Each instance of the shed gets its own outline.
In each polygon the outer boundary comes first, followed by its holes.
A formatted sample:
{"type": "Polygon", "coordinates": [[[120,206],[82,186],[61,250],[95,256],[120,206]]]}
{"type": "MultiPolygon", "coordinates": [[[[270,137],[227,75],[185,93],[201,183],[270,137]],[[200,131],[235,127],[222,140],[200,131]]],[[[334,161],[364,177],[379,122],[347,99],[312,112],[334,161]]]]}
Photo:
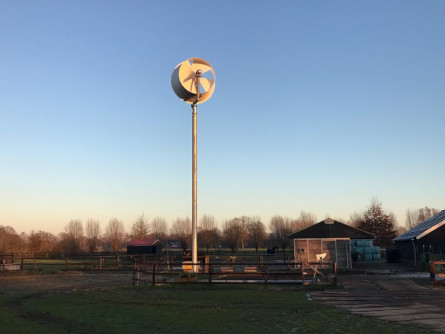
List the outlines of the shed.
{"type": "Polygon", "coordinates": [[[160,256],[162,252],[162,242],[157,239],[145,238],[147,239],[134,239],[130,241],[127,245],[127,255],[140,255],[144,254],[160,256]]]}
{"type": "Polygon", "coordinates": [[[309,263],[313,263],[317,262],[317,254],[327,253],[322,262],[336,262],[339,268],[352,268],[351,244],[351,240],[374,240],[374,235],[364,231],[339,222],[329,218],[316,224],[288,236],[289,238],[294,239],[294,254],[295,262],[299,262],[304,261],[309,263]]]}
{"type": "Polygon", "coordinates": [[[404,233],[393,239],[394,247],[398,250],[400,257],[403,262],[411,262],[416,266],[423,254],[441,254],[445,253],[445,210],[442,210],[437,214],[404,233]]]}

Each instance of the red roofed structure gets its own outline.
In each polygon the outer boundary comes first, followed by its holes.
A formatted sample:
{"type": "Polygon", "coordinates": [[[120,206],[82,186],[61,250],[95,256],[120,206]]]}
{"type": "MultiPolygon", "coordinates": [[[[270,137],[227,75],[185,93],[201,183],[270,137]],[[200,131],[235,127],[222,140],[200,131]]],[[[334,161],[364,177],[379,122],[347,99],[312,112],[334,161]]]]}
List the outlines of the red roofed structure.
{"type": "Polygon", "coordinates": [[[130,241],[127,245],[127,255],[137,255],[142,254],[140,255],[146,254],[151,255],[160,256],[162,252],[162,242],[157,239],[148,238],[144,239],[134,239],[130,241]]]}

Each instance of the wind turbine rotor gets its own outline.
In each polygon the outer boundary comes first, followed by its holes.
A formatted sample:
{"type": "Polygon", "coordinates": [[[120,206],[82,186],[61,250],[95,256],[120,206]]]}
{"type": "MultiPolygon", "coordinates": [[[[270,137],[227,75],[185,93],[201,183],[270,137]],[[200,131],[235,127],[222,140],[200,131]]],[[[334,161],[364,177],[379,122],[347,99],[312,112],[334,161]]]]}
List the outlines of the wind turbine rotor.
{"type": "Polygon", "coordinates": [[[213,93],[215,85],[215,73],[211,65],[206,61],[200,58],[190,58],[177,65],[172,73],[171,82],[172,87],[176,95],[181,99],[188,103],[197,104],[204,102],[210,98],[213,93]]]}

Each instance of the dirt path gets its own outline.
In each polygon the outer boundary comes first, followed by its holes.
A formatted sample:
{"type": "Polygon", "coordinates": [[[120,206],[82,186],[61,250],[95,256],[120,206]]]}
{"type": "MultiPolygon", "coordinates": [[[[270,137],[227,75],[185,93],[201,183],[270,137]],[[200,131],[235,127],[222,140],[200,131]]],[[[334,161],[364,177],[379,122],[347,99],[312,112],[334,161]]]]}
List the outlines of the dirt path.
{"type": "Polygon", "coordinates": [[[22,275],[0,276],[0,293],[31,292],[40,292],[61,291],[79,289],[91,289],[121,286],[132,286],[132,272],[128,271],[116,272],[82,272],[70,271],[66,273],[50,275],[22,275]]]}
{"type": "Polygon", "coordinates": [[[341,308],[358,315],[377,318],[388,321],[423,327],[445,333],[445,303],[445,290],[429,287],[426,281],[417,277],[382,275],[348,275],[339,278],[344,288],[340,290],[323,291],[311,293],[312,299],[321,303],[341,308]]]}

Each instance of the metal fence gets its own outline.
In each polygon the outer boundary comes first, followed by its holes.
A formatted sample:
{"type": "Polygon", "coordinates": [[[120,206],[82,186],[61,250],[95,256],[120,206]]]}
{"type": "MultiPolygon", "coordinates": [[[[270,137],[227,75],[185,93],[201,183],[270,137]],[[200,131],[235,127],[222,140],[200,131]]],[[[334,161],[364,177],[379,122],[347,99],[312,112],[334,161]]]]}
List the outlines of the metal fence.
{"type": "Polygon", "coordinates": [[[165,262],[151,263],[134,260],[133,265],[133,285],[137,285],[141,283],[147,283],[152,285],[163,284],[193,282],[198,282],[211,284],[216,283],[242,283],[271,284],[275,283],[280,284],[299,284],[320,283],[337,284],[337,267],[336,263],[324,263],[323,265],[315,263],[288,263],[284,262],[280,263],[267,263],[260,259],[253,262],[237,262],[232,259],[225,261],[211,262],[209,258],[205,262],[192,263],[191,261],[177,262],[165,262]],[[193,274],[192,270],[193,265],[198,267],[198,272],[193,274]]]}

